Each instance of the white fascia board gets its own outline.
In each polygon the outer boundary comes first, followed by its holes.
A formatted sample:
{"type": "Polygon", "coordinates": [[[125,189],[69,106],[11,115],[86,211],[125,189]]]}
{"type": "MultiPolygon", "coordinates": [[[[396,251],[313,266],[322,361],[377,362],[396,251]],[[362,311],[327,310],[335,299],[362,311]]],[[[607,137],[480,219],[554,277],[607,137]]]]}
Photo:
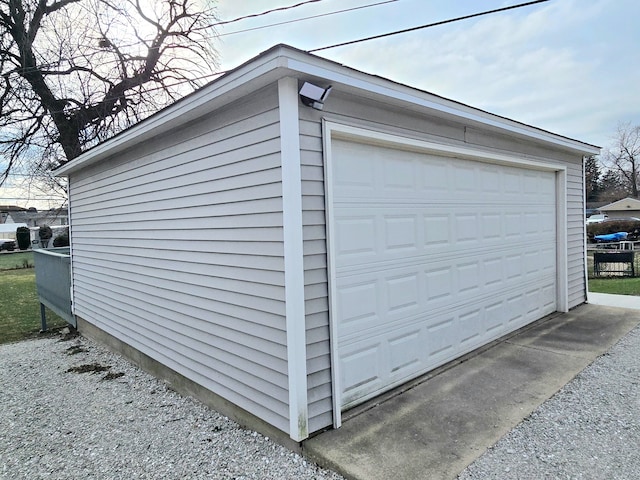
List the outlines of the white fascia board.
{"type": "MultiPolygon", "coordinates": [[[[588,268],[587,245],[587,225],[585,221],[583,224],[582,236],[583,234],[583,253],[584,277],[583,301],[588,303],[588,268]]],[[[587,158],[583,156],[582,167],[582,200],[583,210],[587,211],[586,210],[587,202],[587,197],[585,185],[586,177],[586,166],[587,158]]]]}
{"type": "Polygon", "coordinates": [[[289,69],[308,75],[325,79],[335,87],[340,84],[376,95],[380,95],[398,103],[416,105],[439,113],[446,116],[463,119],[509,133],[548,143],[578,152],[582,155],[593,155],[599,154],[601,148],[555,134],[477,109],[404,85],[379,77],[354,70],[319,58],[303,56],[298,52],[294,52],[301,58],[290,58],[287,64],[289,69]],[[311,60],[316,58],[318,62],[311,62],[311,60]]]}
{"type": "Polygon", "coordinates": [[[282,59],[275,55],[268,55],[250,62],[215,81],[210,85],[202,88],[110,139],[94,147],[54,172],[56,176],[65,176],[72,172],[85,167],[124,150],[155,136],[168,132],[175,128],[175,122],[185,123],[207,114],[233,101],[252,94],[260,87],[276,80],[286,72],[278,73],[283,66],[282,59]]]}

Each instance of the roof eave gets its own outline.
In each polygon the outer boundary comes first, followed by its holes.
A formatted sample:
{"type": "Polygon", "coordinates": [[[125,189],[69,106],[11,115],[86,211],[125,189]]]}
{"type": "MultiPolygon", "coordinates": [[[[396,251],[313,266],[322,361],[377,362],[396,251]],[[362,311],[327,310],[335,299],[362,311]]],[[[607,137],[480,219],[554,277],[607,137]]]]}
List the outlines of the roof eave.
{"type": "Polygon", "coordinates": [[[556,134],[429,93],[394,81],[366,73],[285,45],[276,45],[198,90],[112,138],[94,147],[55,171],[57,176],[65,176],[72,172],[90,165],[152,137],[165,133],[174,128],[173,121],[179,118],[184,122],[193,120],[247,95],[268,84],[288,75],[294,74],[302,77],[322,79],[336,88],[357,91],[363,96],[373,99],[384,97],[387,102],[428,110],[433,114],[446,118],[459,119],[523,138],[546,143],[583,155],[594,155],[599,153],[599,147],[556,134]]]}
{"type": "Polygon", "coordinates": [[[54,171],[55,176],[66,176],[70,173],[93,164],[107,157],[125,150],[148,139],[168,132],[175,128],[173,121],[179,118],[184,122],[194,120],[255,91],[264,85],[274,81],[283,75],[281,58],[276,52],[278,48],[275,47],[223,75],[206,86],[192,93],[109,139],[97,145],[54,171]]]}

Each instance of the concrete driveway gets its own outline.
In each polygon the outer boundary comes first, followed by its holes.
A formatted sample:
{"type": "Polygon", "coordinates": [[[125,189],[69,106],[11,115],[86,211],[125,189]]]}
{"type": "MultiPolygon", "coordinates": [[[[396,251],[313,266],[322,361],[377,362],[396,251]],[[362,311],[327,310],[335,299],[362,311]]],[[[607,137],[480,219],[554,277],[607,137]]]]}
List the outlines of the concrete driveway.
{"type": "Polygon", "coordinates": [[[602,305],[585,304],[565,314],[553,314],[488,347],[418,381],[403,391],[392,392],[384,398],[363,406],[337,430],[330,430],[305,441],[303,448],[306,454],[321,465],[335,470],[349,479],[368,480],[385,479],[452,479],[504,435],[640,322],[640,302],[637,298],[624,308],[611,307],[605,304],[617,304],[615,296],[592,298],[602,305]]]}

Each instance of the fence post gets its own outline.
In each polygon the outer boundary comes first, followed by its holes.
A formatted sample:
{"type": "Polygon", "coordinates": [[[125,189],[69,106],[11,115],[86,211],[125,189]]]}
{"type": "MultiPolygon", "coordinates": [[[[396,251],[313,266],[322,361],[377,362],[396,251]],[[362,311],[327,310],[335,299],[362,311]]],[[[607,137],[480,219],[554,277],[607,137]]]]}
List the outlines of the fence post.
{"type": "Polygon", "coordinates": [[[40,303],[40,308],[41,324],[41,328],[40,333],[45,332],[47,331],[46,316],[46,312],[44,303],[40,303]]]}

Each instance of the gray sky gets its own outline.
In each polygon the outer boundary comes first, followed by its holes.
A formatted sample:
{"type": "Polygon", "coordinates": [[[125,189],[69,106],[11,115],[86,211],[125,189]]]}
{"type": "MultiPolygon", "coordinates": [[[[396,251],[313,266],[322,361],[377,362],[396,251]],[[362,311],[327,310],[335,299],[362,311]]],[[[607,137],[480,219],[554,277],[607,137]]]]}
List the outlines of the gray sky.
{"type": "MultiPolygon", "coordinates": [[[[609,144],[619,122],[640,123],[640,29],[637,24],[640,14],[640,2],[636,0],[552,0],[545,3],[357,44],[316,52],[320,56],[473,106],[585,142],[602,146],[609,144]]],[[[234,31],[375,3],[382,0],[324,0],[296,8],[234,23],[219,27],[220,38],[217,44],[221,57],[222,69],[232,68],[276,44],[283,43],[305,50],[517,4],[525,1],[477,0],[399,0],[375,7],[231,35],[234,31]]],[[[218,0],[218,10],[221,21],[278,7],[292,5],[301,0],[218,0]]]]}
{"type": "MultiPolygon", "coordinates": [[[[620,121],[640,125],[640,28],[636,25],[640,18],[640,0],[551,0],[545,3],[384,38],[317,52],[320,56],[522,122],[582,141],[604,147],[609,145],[620,121]]],[[[217,27],[220,38],[213,41],[220,53],[221,71],[233,68],[279,42],[306,50],[518,4],[525,0],[394,0],[378,6],[241,33],[233,32],[381,2],[386,0],[321,0],[303,6],[217,27]]],[[[305,0],[218,0],[219,20],[227,20],[279,7],[290,6],[305,0]]],[[[0,203],[11,203],[42,208],[60,204],[59,200],[45,201],[40,191],[0,188],[0,203]]]]}

